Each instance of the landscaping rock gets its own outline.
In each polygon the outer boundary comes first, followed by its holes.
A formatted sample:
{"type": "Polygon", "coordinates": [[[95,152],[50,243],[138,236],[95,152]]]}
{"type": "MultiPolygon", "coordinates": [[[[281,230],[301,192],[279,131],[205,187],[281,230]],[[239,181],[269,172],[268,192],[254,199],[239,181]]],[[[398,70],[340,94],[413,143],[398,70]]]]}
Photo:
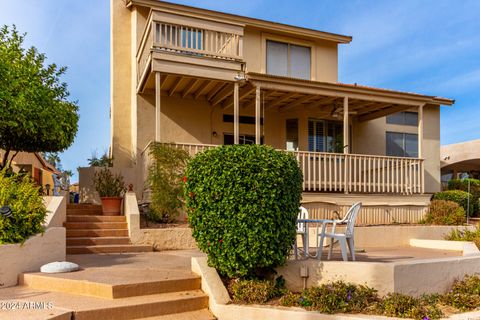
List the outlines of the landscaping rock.
{"type": "Polygon", "coordinates": [[[57,261],[53,262],[43,265],[40,270],[43,273],[63,273],[75,271],[79,270],[79,266],[77,264],[70,262],[65,261],[61,262],[57,261]]]}

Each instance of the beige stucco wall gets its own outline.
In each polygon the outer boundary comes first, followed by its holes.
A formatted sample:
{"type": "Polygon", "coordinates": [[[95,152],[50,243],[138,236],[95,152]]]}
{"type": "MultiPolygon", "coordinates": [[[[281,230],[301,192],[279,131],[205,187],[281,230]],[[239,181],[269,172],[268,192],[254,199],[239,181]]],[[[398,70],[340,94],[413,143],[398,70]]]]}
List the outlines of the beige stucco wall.
{"type": "MultiPolygon", "coordinates": [[[[423,148],[423,157],[425,160],[425,193],[432,193],[440,191],[440,110],[439,106],[428,105],[424,107],[424,125],[423,148]]],[[[414,126],[395,125],[386,123],[386,117],[364,122],[353,121],[353,135],[352,152],[361,154],[386,155],[386,131],[418,134],[418,128],[414,126]]]]}
{"type": "Polygon", "coordinates": [[[266,41],[269,40],[295,44],[306,46],[311,48],[311,65],[312,69],[311,78],[313,80],[325,82],[338,82],[338,48],[336,43],[325,41],[312,41],[311,39],[299,37],[293,37],[270,30],[261,30],[249,27],[246,27],[244,33],[244,59],[246,63],[246,72],[266,73],[266,41]]]}
{"type": "Polygon", "coordinates": [[[131,28],[131,11],[125,7],[124,1],[120,0],[110,0],[110,13],[111,33],[110,37],[111,45],[111,55],[110,59],[111,77],[111,104],[110,108],[111,126],[111,151],[114,158],[114,166],[127,167],[132,166],[131,109],[131,94],[134,83],[132,83],[131,28]]]}

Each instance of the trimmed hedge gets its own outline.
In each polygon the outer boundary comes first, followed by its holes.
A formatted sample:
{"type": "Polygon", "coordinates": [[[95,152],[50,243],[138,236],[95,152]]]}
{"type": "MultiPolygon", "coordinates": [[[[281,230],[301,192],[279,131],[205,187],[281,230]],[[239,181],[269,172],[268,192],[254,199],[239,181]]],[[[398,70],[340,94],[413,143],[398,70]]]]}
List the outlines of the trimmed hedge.
{"type": "Polygon", "coordinates": [[[43,199],[40,194],[40,187],[36,186],[28,175],[11,175],[2,170],[0,173],[0,206],[9,206],[12,211],[12,216],[7,218],[0,216],[0,244],[13,243],[22,243],[31,236],[43,232],[42,224],[45,220],[47,211],[43,199]]]}
{"type": "Polygon", "coordinates": [[[470,179],[453,179],[448,182],[448,190],[460,190],[468,192],[468,184],[470,181],[470,192],[472,196],[471,200],[473,203],[474,208],[470,215],[473,216],[478,216],[480,209],[479,203],[480,201],[480,180],[476,179],[468,178],[470,179]]]}
{"type": "Polygon", "coordinates": [[[467,192],[459,190],[446,190],[448,191],[444,191],[436,193],[435,193],[432,199],[435,200],[444,200],[456,202],[458,204],[467,212],[468,203],[468,199],[470,196],[470,215],[472,215],[474,211],[474,207],[475,207],[472,195],[467,192]]]}
{"type": "Polygon", "coordinates": [[[440,200],[433,200],[430,204],[428,213],[425,218],[424,222],[428,224],[445,225],[459,225],[465,223],[466,217],[464,209],[456,203],[452,201],[440,200]]]}
{"type": "Polygon", "coordinates": [[[288,153],[279,152],[268,146],[245,145],[223,146],[200,153],[187,164],[184,193],[185,194],[188,220],[193,229],[193,235],[200,249],[207,254],[209,265],[216,268],[221,274],[231,277],[241,277],[250,276],[258,272],[284,264],[295,239],[295,224],[300,204],[302,189],[302,174],[294,157],[288,153]]]}

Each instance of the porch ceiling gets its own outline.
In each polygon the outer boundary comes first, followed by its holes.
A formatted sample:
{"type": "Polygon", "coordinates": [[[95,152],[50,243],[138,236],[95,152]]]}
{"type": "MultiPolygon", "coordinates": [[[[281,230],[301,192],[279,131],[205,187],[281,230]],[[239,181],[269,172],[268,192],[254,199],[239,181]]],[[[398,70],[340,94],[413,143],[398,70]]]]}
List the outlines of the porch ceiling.
{"type": "MultiPolygon", "coordinates": [[[[275,109],[279,112],[288,112],[302,108],[315,111],[318,116],[329,118],[341,116],[343,109],[343,100],[345,96],[349,96],[349,113],[360,121],[366,121],[378,118],[401,111],[427,104],[440,106],[441,104],[450,105],[455,102],[448,99],[360,86],[331,83],[324,83],[258,74],[249,73],[246,80],[241,85],[239,93],[240,108],[253,108],[255,104],[255,86],[261,86],[261,102],[265,109],[275,109]]],[[[233,107],[233,92],[234,82],[215,79],[201,78],[184,75],[167,74],[163,73],[161,77],[161,94],[165,96],[174,96],[183,98],[207,100],[212,106],[227,109],[233,107]]],[[[154,77],[150,77],[147,81],[147,87],[154,88],[154,77]]]]}

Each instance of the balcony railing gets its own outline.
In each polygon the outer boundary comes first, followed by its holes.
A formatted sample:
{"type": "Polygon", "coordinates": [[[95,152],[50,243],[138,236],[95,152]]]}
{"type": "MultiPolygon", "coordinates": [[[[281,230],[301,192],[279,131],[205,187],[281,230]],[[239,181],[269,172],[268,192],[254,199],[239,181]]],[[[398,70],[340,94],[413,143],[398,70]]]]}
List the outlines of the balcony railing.
{"type": "Polygon", "coordinates": [[[243,43],[243,36],[237,33],[225,32],[208,28],[208,24],[203,28],[193,26],[155,21],[151,16],[144,33],[137,54],[138,80],[142,77],[146,66],[151,58],[150,51],[155,50],[169,52],[198,57],[204,57],[225,60],[238,61],[242,61],[243,43]]]}
{"type": "MultiPolygon", "coordinates": [[[[303,186],[303,191],[326,192],[373,193],[406,194],[419,194],[424,193],[424,159],[352,154],[344,154],[298,151],[285,151],[292,153],[297,160],[304,177],[303,186]]],[[[170,146],[185,150],[192,156],[207,149],[217,147],[217,145],[173,143],[170,146]]]]}

